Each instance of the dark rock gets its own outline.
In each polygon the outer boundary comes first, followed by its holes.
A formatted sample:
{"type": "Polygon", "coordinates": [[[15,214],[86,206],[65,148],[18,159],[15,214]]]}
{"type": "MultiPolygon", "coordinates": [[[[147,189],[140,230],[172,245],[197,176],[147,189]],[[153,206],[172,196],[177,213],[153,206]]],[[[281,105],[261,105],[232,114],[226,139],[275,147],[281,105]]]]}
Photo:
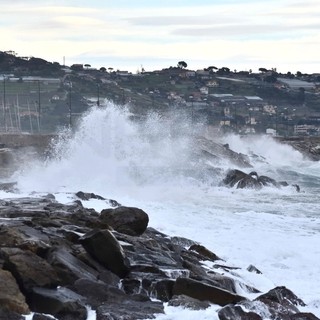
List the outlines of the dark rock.
{"type": "Polygon", "coordinates": [[[45,314],[34,313],[34,316],[33,314],[32,320],[51,320],[53,319],[52,316],[44,315],[45,314]]]}
{"type": "Polygon", "coordinates": [[[133,236],[138,236],[144,233],[148,225],[149,219],[148,215],[142,210],[137,208],[129,207],[122,207],[124,206],[113,209],[105,209],[101,211],[100,219],[109,225],[115,230],[121,233],[127,234],[133,236]]]}
{"type": "Polygon", "coordinates": [[[173,288],[173,295],[185,295],[203,301],[209,301],[215,304],[219,305],[224,306],[231,303],[234,304],[239,302],[245,300],[245,298],[222,289],[217,287],[205,284],[201,282],[186,278],[178,278],[173,288]]]}
{"type": "Polygon", "coordinates": [[[30,302],[32,310],[41,313],[50,314],[62,320],[76,319],[79,320],[87,320],[87,310],[85,306],[85,299],[81,296],[70,290],[66,288],[49,289],[41,288],[33,288],[32,296],[30,302]]]}
{"type": "Polygon", "coordinates": [[[26,303],[24,295],[21,292],[15,279],[9,271],[3,270],[0,269],[0,309],[18,313],[21,314],[28,314],[30,311],[28,306],[26,303]]]}
{"type": "Polygon", "coordinates": [[[33,287],[43,287],[52,288],[57,286],[59,282],[57,274],[51,265],[45,260],[41,258],[35,254],[29,251],[24,251],[20,249],[14,248],[2,248],[0,251],[1,256],[4,258],[4,269],[9,270],[17,281],[23,293],[31,291],[33,287]]]}
{"type": "Polygon", "coordinates": [[[82,278],[87,279],[96,280],[100,274],[96,270],[92,268],[77,258],[64,248],[53,248],[49,253],[47,259],[51,265],[56,271],[60,279],[60,285],[64,285],[73,284],[77,280],[82,278]]]}
{"type": "Polygon", "coordinates": [[[16,182],[15,182],[9,182],[5,183],[0,183],[0,190],[8,192],[14,192],[18,190],[16,188],[17,184],[16,182]]]}
{"type": "Polygon", "coordinates": [[[80,191],[75,194],[75,195],[82,200],[87,201],[91,199],[105,200],[113,207],[118,207],[122,205],[115,200],[111,199],[107,199],[99,195],[97,195],[93,193],[87,193],[80,191]]]}
{"type": "Polygon", "coordinates": [[[132,320],[151,319],[155,318],[155,314],[159,314],[164,313],[163,304],[159,302],[147,301],[138,301],[130,300],[122,303],[114,304],[107,304],[100,306],[97,310],[97,315],[96,320],[132,320]]]}
{"type": "Polygon", "coordinates": [[[189,249],[189,250],[194,251],[203,256],[203,260],[207,260],[212,261],[221,260],[218,256],[209,250],[205,247],[201,245],[197,244],[193,244],[189,249]]]}
{"type": "Polygon", "coordinates": [[[79,240],[80,242],[88,253],[95,259],[105,267],[117,275],[121,278],[125,277],[129,273],[130,269],[130,265],[124,254],[123,250],[121,246],[117,240],[110,231],[106,230],[94,230],[82,236],[79,240]]]}
{"type": "Polygon", "coordinates": [[[127,299],[126,294],[121,290],[115,287],[106,284],[100,281],[94,281],[87,279],[78,279],[72,287],[72,291],[73,290],[80,295],[86,298],[86,301],[95,309],[102,304],[107,303],[109,304],[118,303],[127,299]]]}
{"type": "Polygon", "coordinates": [[[263,320],[260,315],[257,314],[253,312],[246,312],[239,306],[228,305],[223,308],[219,310],[218,315],[219,319],[222,320],[263,320]]]}
{"type": "Polygon", "coordinates": [[[283,286],[281,286],[275,288],[264,294],[256,298],[256,300],[258,300],[267,299],[278,303],[282,305],[288,307],[305,306],[307,305],[290,290],[283,286]]]}
{"type": "Polygon", "coordinates": [[[247,268],[247,271],[258,274],[262,274],[262,272],[254,266],[253,265],[249,265],[247,268]]]}
{"type": "MultiPolygon", "coordinates": [[[[243,189],[245,188],[258,190],[265,186],[271,186],[279,188],[282,186],[286,186],[289,184],[283,181],[279,182],[269,177],[261,175],[260,176],[254,171],[247,174],[237,169],[233,169],[228,171],[225,177],[220,184],[230,187],[235,187],[239,189],[243,189]]],[[[300,190],[299,186],[295,185],[296,190],[299,192],[300,190]]]]}
{"type": "Polygon", "coordinates": [[[209,306],[210,308],[210,302],[206,301],[201,301],[190,297],[185,295],[176,295],[172,297],[172,298],[168,303],[169,306],[179,307],[179,306],[193,310],[203,310],[208,308],[209,306]]]}
{"type": "Polygon", "coordinates": [[[25,317],[18,313],[5,309],[2,308],[0,304],[0,320],[25,320],[25,317]]]}
{"type": "Polygon", "coordinates": [[[205,138],[203,137],[197,137],[197,140],[195,141],[195,145],[203,157],[204,156],[209,159],[217,161],[224,161],[222,162],[228,161],[239,167],[243,167],[244,168],[248,167],[252,167],[250,163],[249,158],[245,155],[234,151],[230,149],[228,145],[221,144],[205,138]]]}
{"type": "Polygon", "coordinates": [[[86,201],[91,199],[106,200],[104,197],[97,195],[93,193],[87,193],[80,191],[75,194],[75,195],[82,200],[85,200],[86,201]]]}
{"type": "Polygon", "coordinates": [[[290,316],[290,320],[320,320],[320,319],[313,314],[311,313],[298,313],[290,316]]]}
{"type": "Polygon", "coordinates": [[[163,279],[165,280],[160,280],[153,283],[150,289],[150,296],[162,301],[167,302],[172,298],[173,294],[173,288],[175,281],[173,280],[167,279],[163,279]]]}

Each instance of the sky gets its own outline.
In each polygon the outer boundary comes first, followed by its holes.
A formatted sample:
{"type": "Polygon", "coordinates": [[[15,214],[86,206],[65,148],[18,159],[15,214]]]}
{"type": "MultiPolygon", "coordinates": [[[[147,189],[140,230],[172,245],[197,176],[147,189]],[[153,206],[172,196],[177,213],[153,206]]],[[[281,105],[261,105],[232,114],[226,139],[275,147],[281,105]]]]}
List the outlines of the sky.
{"type": "Polygon", "coordinates": [[[69,66],[75,63],[89,64],[97,68],[103,67],[136,72],[142,70],[151,71],[176,66],[179,61],[185,61],[190,69],[195,70],[213,66],[220,68],[225,67],[239,71],[257,71],[261,67],[269,69],[275,68],[280,72],[320,73],[320,0],[138,0],[10,0],[0,0],[0,51],[14,50],[19,56],[34,56],[69,66]]]}

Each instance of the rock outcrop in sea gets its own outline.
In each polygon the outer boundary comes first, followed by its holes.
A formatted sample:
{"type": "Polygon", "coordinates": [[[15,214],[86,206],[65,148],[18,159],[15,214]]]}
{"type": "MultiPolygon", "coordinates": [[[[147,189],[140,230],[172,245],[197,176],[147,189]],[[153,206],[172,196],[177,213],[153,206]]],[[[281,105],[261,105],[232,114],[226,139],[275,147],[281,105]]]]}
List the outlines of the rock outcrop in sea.
{"type": "MultiPolygon", "coordinates": [[[[287,320],[314,320],[319,319],[312,314],[299,311],[306,304],[287,287],[277,287],[267,292],[262,292],[246,283],[237,273],[237,268],[229,266],[214,253],[195,241],[177,236],[170,237],[148,226],[149,218],[146,212],[137,208],[122,206],[114,200],[108,200],[90,193],[79,192],[77,200],[70,204],[61,204],[51,195],[0,200],[0,319],[24,319],[24,315],[33,313],[33,320],[57,319],[66,320],[87,320],[88,307],[95,310],[97,320],[119,320],[150,319],[164,312],[164,301],[173,306],[179,306],[196,310],[208,308],[212,304],[219,305],[218,316],[220,320],[234,319],[245,320],[265,319],[266,314],[270,319],[287,320]],[[82,205],[81,199],[87,200],[92,197],[106,202],[106,209],[99,213],[82,205]]],[[[249,266],[248,271],[260,273],[255,267],[249,266]]]]}

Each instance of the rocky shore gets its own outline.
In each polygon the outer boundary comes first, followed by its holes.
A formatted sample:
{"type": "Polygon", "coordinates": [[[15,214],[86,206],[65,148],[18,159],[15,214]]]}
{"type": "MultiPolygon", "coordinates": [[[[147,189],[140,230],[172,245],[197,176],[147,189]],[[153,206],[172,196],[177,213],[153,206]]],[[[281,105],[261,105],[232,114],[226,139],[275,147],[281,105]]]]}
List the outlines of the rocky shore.
{"type": "MultiPolygon", "coordinates": [[[[277,287],[267,292],[262,292],[246,283],[237,273],[237,268],[229,266],[214,253],[195,241],[177,236],[170,237],[148,226],[149,220],[148,214],[141,209],[122,206],[115,200],[109,200],[94,194],[79,192],[74,196],[75,202],[66,205],[58,202],[52,194],[25,198],[11,199],[1,199],[0,207],[0,319],[23,320],[25,315],[32,314],[32,320],[60,319],[65,320],[85,320],[90,309],[95,310],[97,320],[120,320],[151,319],[164,312],[164,303],[196,310],[205,309],[212,305],[216,305],[219,319],[259,320],[264,318],[282,320],[314,320],[318,318],[312,314],[300,312],[305,303],[286,287],[277,287]],[[84,207],[82,202],[92,198],[98,199],[105,202],[106,209],[99,212],[84,207]]],[[[249,266],[247,271],[260,273],[254,266],[249,266]]]]}

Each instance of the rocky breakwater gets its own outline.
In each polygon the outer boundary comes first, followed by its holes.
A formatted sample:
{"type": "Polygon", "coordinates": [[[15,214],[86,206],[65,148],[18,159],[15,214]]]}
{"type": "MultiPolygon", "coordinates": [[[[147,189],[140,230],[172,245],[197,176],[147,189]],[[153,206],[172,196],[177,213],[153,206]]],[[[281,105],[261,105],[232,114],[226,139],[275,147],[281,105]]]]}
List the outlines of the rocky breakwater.
{"type": "MultiPolygon", "coordinates": [[[[285,287],[276,287],[265,294],[247,284],[237,274],[237,268],[229,267],[215,254],[200,244],[188,239],[179,237],[170,237],[148,226],[149,219],[147,213],[140,209],[122,206],[114,200],[108,200],[93,194],[78,192],[73,203],[67,205],[58,203],[52,194],[40,197],[0,200],[0,319],[24,320],[24,315],[33,313],[32,320],[46,319],[81,320],[87,318],[88,308],[95,310],[97,320],[120,320],[149,319],[164,312],[164,301],[173,306],[180,306],[192,309],[204,309],[213,304],[217,306],[218,317],[222,320],[233,319],[266,319],[291,320],[298,319],[311,320],[318,319],[312,314],[299,312],[299,308],[305,305],[295,294],[285,287]],[[107,208],[99,213],[92,209],[85,208],[80,201],[97,198],[105,202],[107,208]]],[[[257,269],[251,266],[248,270],[257,273],[257,269]]]]}
{"type": "Polygon", "coordinates": [[[299,137],[277,137],[276,140],[282,143],[287,144],[294,148],[296,150],[300,152],[306,159],[314,161],[320,161],[320,137],[316,136],[315,137],[309,136],[306,137],[303,136],[299,137]]]}

